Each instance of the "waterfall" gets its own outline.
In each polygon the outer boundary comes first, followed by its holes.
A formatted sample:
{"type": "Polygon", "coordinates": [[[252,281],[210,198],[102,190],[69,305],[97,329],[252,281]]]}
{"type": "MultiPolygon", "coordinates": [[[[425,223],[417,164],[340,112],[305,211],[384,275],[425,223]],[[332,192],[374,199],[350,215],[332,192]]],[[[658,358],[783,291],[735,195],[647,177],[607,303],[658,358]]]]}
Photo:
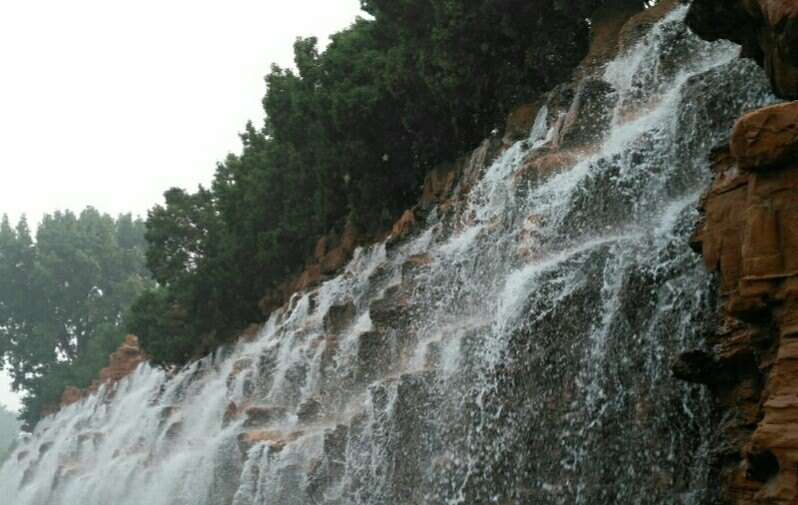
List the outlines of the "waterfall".
{"type": "Polygon", "coordinates": [[[359,249],[345,271],[315,290],[295,295],[287,307],[272,315],[259,334],[172,373],[144,365],[126,379],[41,421],[0,470],[0,497],[17,505],[489,504],[575,504],[700,503],[711,484],[709,445],[712,405],[701,389],[672,379],[667,360],[682,349],[697,345],[718,314],[714,283],[687,244],[697,218],[696,202],[711,178],[707,158],[710,148],[724,140],[741,111],[772,101],[764,75],[752,62],[737,59],[737,46],[699,41],[682,25],[686,7],[679,7],[656,23],[611,63],[577,87],[575,103],[599,82],[610,113],[591,149],[580,149],[565,169],[530,175],[523,170],[526,160],[558,135],[566,111],[543,106],[528,137],[501,151],[491,164],[480,164],[488,145],[474,155],[457,193],[462,197],[447,210],[433,210],[421,231],[404,242],[379,244],[359,249]]]}

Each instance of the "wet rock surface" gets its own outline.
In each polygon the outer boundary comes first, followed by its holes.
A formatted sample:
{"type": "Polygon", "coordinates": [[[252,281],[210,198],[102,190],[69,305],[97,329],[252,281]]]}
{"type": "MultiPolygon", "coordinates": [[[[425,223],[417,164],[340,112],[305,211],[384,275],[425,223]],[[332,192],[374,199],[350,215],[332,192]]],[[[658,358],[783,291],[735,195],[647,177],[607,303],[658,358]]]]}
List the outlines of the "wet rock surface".
{"type": "Polygon", "coordinates": [[[559,146],[565,149],[590,145],[596,145],[608,131],[608,127],[612,118],[612,114],[618,97],[612,85],[605,81],[594,77],[587,77],[577,87],[574,101],[569,111],[564,118],[563,129],[559,142],[559,146]]]}
{"type": "Polygon", "coordinates": [[[680,378],[709,385],[719,400],[722,413],[715,456],[715,465],[722,481],[721,499],[734,504],[790,504],[798,502],[798,318],[798,160],[794,157],[798,144],[795,129],[798,118],[798,101],[747,111],[734,126],[730,145],[717,149],[713,156],[714,179],[701,204],[705,218],[694,234],[694,247],[700,251],[709,270],[718,273],[724,299],[723,320],[717,331],[707,337],[708,350],[694,350],[681,354],[674,363],[674,370],[680,378]]]}
{"type": "Polygon", "coordinates": [[[686,21],[691,28],[701,37],[708,40],[728,39],[742,46],[742,56],[754,59],[767,72],[775,93],[784,98],[798,98],[798,4],[793,0],[695,0],[691,5],[686,21]]]}

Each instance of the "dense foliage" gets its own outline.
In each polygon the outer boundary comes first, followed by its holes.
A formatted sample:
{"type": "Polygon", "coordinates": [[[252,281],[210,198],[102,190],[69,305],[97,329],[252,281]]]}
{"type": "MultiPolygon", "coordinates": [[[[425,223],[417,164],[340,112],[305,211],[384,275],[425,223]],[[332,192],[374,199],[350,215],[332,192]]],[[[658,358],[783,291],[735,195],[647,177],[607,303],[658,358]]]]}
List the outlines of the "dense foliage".
{"type": "Polygon", "coordinates": [[[38,227],[35,242],[24,218],[13,228],[5,215],[0,223],[0,356],[13,381],[13,390],[27,392],[23,402],[22,417],[29,422],[40,418],[43,406],[57,404],[65,386],[86,387],[107,362],[109,354],[119,346],[124,337],[124,314],[133,299],[153,285],[145,265],[144,223],[126,214],[116,219],[88,207],[79,216],[71,212],[59,212],[45,216],[38,227]]]}
{"type": "Polygon", "coordinates": [[[332,36],[330,45],[321,53],[315,38],[298,39],[295,45],[295,70],[274,67],[266,78],[267,92],[263,102],[267,120],[261,129],[249,123],[242,135],[243,152],[219,164],[212,187],[189,194],[176,188],[166,193],[166,204],[152,209],[147,222],[148,264],[160,287],[139,299],[133,307],[129,328],[140,337],[144,349],[158,361],[177,364],[231,336],[233,332],[260,318],[257,299],[303,263],[316,237],[342,227],[348,218],[365,234],[385,228],[416,198],[425,172],[435,164],[453,159],[498,127],[510,108],[565,80],[586,51],[588,40],[587,14],[597,2],[581,0],[362,0],[362,8],[371,16],[332,36]]]}

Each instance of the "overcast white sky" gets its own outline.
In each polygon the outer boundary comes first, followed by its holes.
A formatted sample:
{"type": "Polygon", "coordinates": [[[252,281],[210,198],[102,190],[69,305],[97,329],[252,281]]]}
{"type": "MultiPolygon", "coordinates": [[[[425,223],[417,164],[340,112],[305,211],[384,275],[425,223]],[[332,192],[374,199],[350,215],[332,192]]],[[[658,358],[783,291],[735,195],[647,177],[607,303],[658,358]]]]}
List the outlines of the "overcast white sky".
{"type": "MultiPolygon", "coordinates": [[[[359,13],[359,0],[227,0],[223,1],[141,0],[134,2],[87,0],[0,1],[0,214],[7,213],[14,221],[25,213],[33,225],[43,214],[58,209],[81,209],[89,204],[111,214],[131,211],[143,216],[169,186],[192,188],[210,181],[216,162],[240,148],[238,134],[248,119],[259,125],[264,117],[260,102],[265,90],[263,79],[271,64],[292,65],[292,45],[297,36],[317,35],[324,42],[330,34],[349,25],[359,13]]],[[[0,401],[16,409],[19,401],[10,391],[5,378],[0,376],[0,401]]]]}

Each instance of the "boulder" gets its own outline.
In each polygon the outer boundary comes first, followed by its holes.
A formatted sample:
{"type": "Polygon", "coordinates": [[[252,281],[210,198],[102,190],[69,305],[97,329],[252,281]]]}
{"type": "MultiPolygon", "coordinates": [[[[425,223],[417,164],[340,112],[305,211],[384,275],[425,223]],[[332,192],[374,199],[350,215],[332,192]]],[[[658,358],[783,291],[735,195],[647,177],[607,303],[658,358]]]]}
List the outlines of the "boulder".
{"type": "Polygon", "coordinates": [[[303,423],[308,423],[317,421],[323,416],[323,403],[318,399],[314,398],[310,398],[301,404],[297,412],[298,420],[303,423]]]}
{"type": "Polygon", "coordinates": [[[574,166],[580,158],[575,151],[553,151],[544,148],[530,152],[522,162],[521,166],[514,175],[519,183],[530,183],[534,185],[544,182],[552,176],[569,168],[574,166]]]}
{"type": "Polygon", "coordinates": [[[229,377],[236,377],[244,371],[251,369],[253,362],[253,358],[250,356],[243,356],[245,357],[238,358],[233,364],[229,377]]]}
{"type": "Polygon", "coordinates": [[[798,100],[788,103],[778,104],[750,111],[743,115],[734,126],[730,142],[731,155],[736,159],[740,168],[750,170],[777,168],[793,162],[798,161],[798,100]]]}
{"type": "Polygon", "coordinates": [[[60,408],[73,404],[82,399],[88,393],[95,393],[103,383],[114,383],[129,375],[142,363],[149,358],[140,350],[138,339],[135,335],[127,335],[119,349],[109,356],[109,366],[100,370],[99,380],[94,380],[88,388],[82,389],[70,386],[66,386],[63,392],[58,406],[54,405],[44,405],[42,415],[45,417],[56,412],[60,408]]]}
{"type": "Polygon", "coordinates": [[[90,440],[93,444],[98,444],[104,440],[105,436],[104,432],[96,431],[91,431],[89,432],[83,432],[78,435],[78,444],[82,444],[90,440]]]}
{"type": "Polygon", "coordinates": [[[573,103],[575,96],[575,90],[573,84],[562,83],[554,87],[550,92],[546,94],[546,106],[549,112],[549,117],[556,117],[565,115],[568,111],[573,103]]]}
{"type": "Polygon", "coordinates": [[[84,397],[85,391],[81,389],[70,386],[66,386],[62,395],[60,402],[60,407],[63,408],[79,401],[84,397]]]}
{"type": "Polygon", "coordinates": [[[426,436],[434,431],[435,417],[428,414],[444,401],[439,388],[439,375],[432,371],[423,371],[418,373],[403,374],[396,382],[396,402],[393,409],[394,415],[393,421],[395,442],[395,466],[392,477],[392,496],[396,496],[396,503],[423,503],[426,490],[417,483],[424,482],[426,469],[432,465],[436,455],[440,454],[443,447],[443,439],[426,436]]]}
{"type": "Polygon", "coordinates": [[[308,492],[314,503],[325,503],[324,494],[343,478],[345,471],[346,448],[348,429],[346,425],[339,424],[333,429],[327,429],[324,433],[322,456],[311,464],[307,476],[307,486],[308,492]]]}
{"type": "Polygon", "coordinates": [[[239,414],[239,410],[237,405],[234,401],[230,400],[227,404],[223,416],[222,423],[223,427],[228,425],[237,418],[239,414]]]}
{"type": "Polygon", "coordinates": [[[282,432],[278,430],[248,430],[238,434],[237,438],[238,446],[242,453],[245,454],[256,444],[264,442],[269,442],[276,443],[284,440],[284,436],[282,432]]]}
{"type": "Polygon", "coordinates": [[[509,147],[516,142],[525,139],[529,136],[538,114],[542,107],[542,103],[522,104],[514,108],[510,113],[507,118],[502,142],[505,147],[509,147]]]}
{"type": "Polygon", "coordinates": [[[391,241],[403,238],[410,234],[410,233],[416,226],[416,220],[412,210],[406,210],[398,221],[393,225],[390,236],[391,241]]]}
{"type": "Polygon", "coordinates": [[[352,300],[348,300],[347,302],[331,306],[328,310],[323,319],[323,326],[327,335],[335,335],[339,334],[349,326],[353,325],[356,314],[356,309],[352,300]]]}
{"type": "Polygon", "coordinates": [[[351,258],[351,252],[340,246],[339,246],[326,254],[323,258],[319,267],[319,272],[326,275],[335,274],[344,267],[345,267],[351,258]]]}
{"type": "Polygon", "coordinates": [[[591,73],[595,73],[605,63],[617,56],[620,48],[619,42],[621,32],[631,18],[643,8],[642,3],[632,0],[606,0],[591,15],[590,35],[591,41],[587,54],[577,69],[576,77],[580,78],[591,73]]]}
{"type": "Polygon", "coordinates": [[[401,272],[402,283],[404,284],[408,292],[411,288],[411,284],[415,283],[417,278],[421,273],[426,265],[431,264],[434,258],[431,253],[420,253],[409,257],[402,263],[401,272]]]}
{"type": "Polygon", "coordinates": [[[318,239],[316,244],[314,248],[313,258],[316,262],[320,263],[328,251],[329,240],[327,236],[323,236],[318,239]]]}
{"type": "MultiPolygon", "coordinates": [[[[722,410],[713,452],[723,464],[718,469],[723,484],[720,494],[721,501],[744,505],[784,505],[798,503],[798,435],[798,282],[798,160],[797,144],[798,101],[762,108],[745,114],[735,125],[729,146],[717,149],[712,153],[713,184],[701,199],[701,210],[704,215],[692,237],[693,247],[701,253],[708,270],[719,273],[721,293],[725,299],[722,318],[716,332],[706,335],[707,349],[684,352],[673,361],[673,371],[678,378],[710,385],[722,410]]],[[[756,0],[746,2],[760,9],[756,0]]],[[[723,8],[730,8],[736,2],[727,2],[723,8]]],[[[696,0],[694,6],[708,3],[696,0]]],[[[717,31],[730,28],[718,25],[717,31]]],[[[718,16],[732,15],[718,11],[718,16]]]]}
{"type": "Polygon", "coordinates": [[[342,234],[340,242],[340,247],[345,251],[350,254],[355,251],[358,245],[358,234],[356,229],[354,225],[351,221],[347,221],[342,234]]]}
{"type": "Polygon", "coordinates": [[[451,193],[459,176],[462,172],[463,164],[460,160],[453,163],[445,163],[437,166],[426,174],[424,180],[422,194],[419,200],[418,205],[428,211],[434,205],[438,204],[448,197],[451,193]]]}
{"type": "Polygon", "coordinates": [[[409,317],[408,300],[404,298],[400,298],[396,299],[391,296],[392,291],[388,290],[386,297],[372,302],[369,308],[371,321],[375,327],[380,330],[399,330],[404,328],[410,324],[409,317]]]}
{"type": "MultiPolygon", "coordinates": [[[[314,264],[305,269],[290,285],[290,292],[295,293],[317,285],[324,280],[322,265],[314,264]]],[[[330,273],[334,273],[337,268],[334,264],[328,263],[328,267],[332,269],[330,273]]],[[[328,262],[334,261],[329,258],[328,262]]]]}
{"type": "Polygon", "coordinates": [[[693,0],[686,18],[686,23],[696,34],[707,40],[727,39],[743,46],[741,56],[752,58],[766,70],[775,94],[785,98],[798,98],[798,3],[793,0],[693,0]]]}
{"type": "Polygon", "coordinates": [[[169,426],[165,432],[164,439],[170,441],[174,440],[182,434],[184,426],[184,422],[182,420],[178,420],[169,425],[169,426]]]}
{"type": "Polygon", "coordinates": [[[257,336],[263,326],[255,323],[253,323],[248,325],[245,329],[240,332],[239,338],[242,338],[246,340],[252,340],[257,336]]]}
{"type": "Polygon", "coordinates": [[[598,78],[590,77],[581,81],[576,91],[575,98],[565,118],[560,136],[559,145],[560,149],[566,149],[578,147],[582,148],[590,146],[594,147],[603,140],[603,136],[609,129],[613,110],[618,98],[617,94],[611,84],[598,78]]]}
{"type": "Polygon", "coordinates": [[[133,335],[128,335],[120,348],[109,356],[109,366],[101,370],[100,375],[100,380],[115,382],[125,377],[133,372],[139,365],[147,360],[146,356],[139,348],[138,338],[133,335]]]}
{"type": "Polygon", "coordinates": [[[630,47],[644,37],[656,23],[672,10],[682,3],[678,0],[660,0],[653,6],[645,9],[639,12],[628,19],[622,28],[618,36],[620,49],[624,50],[630,47]]]}
{"type": "Polygon", "coordinates": [[[263,426],[271,424],[286,417],[288,413],[284,407],[274,406],[250,406],[244,412],[245,418],[244,427],[252,427],[263,426]]]}

